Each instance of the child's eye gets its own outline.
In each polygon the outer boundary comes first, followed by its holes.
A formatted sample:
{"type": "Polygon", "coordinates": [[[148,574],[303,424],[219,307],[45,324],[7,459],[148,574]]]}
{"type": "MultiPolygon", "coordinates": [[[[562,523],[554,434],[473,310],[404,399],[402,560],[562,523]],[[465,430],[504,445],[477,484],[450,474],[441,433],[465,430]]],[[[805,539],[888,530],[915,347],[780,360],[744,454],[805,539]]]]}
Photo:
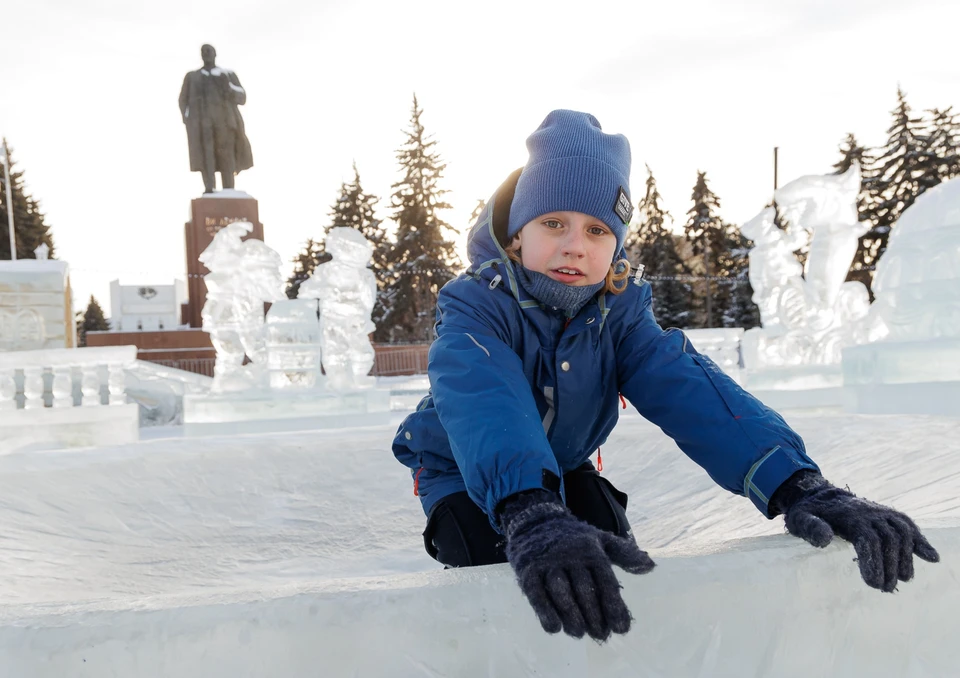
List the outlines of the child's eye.
{"type": "Polygon", "coordinates": [[[607,234],[608,230],[602,227],[598,226],[593,226],[588,229],[588,232],[594,235],[601,236],[607,234]]]}
{"type": "Polygon", "coordinates": [[[544,225],[551,229],[556,229],[562,227],[562,223],[557,220],[553,219],[548,219],[543,222],[544,225]]]}

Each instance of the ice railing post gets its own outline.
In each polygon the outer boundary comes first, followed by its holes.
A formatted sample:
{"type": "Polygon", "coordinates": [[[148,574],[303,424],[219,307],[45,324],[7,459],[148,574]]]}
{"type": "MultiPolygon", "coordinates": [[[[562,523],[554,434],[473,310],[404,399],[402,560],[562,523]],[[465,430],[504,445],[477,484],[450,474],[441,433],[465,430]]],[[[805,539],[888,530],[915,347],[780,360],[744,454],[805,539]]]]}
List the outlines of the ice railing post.
{"type": "Polygon", "coordinates": [[[0,410],[7,411],[20,409],[65,408],[75,406],[74,385],[79,388],[81,406],[93,407],[102,406],[101,389],[105,383],[108,391],[107,406],[125,404],[125,369],[135,363],[137,351],[136,346],[121,346],[5,352],[0,354],[0,410]],[[19,404],[17,383],[18,375],[22,380],[23,408],[19,404]]]}

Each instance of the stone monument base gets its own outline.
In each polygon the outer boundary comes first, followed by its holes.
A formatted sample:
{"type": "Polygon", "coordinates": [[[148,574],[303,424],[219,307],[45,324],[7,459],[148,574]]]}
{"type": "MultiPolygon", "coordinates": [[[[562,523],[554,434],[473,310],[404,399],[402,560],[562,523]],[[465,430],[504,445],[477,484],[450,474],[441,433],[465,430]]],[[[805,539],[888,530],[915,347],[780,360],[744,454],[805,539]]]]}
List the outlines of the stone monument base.
{"type": "Polygon", "coordinates": [[[391,420],[390,391],[375,388],[340,393],[322,390],[306,391],[301,390],[281,391],[251,391],[197,395],[189,394],[183,396],[183,408],[184,434],[189,435],[211,435],[306,430],[317,428],[337,428],[388,424],[391,420]]]}
{"type": "Polygon", "coordinates": [[[960,416],[960,338],[942,338],[915,342],[894,342],[884,341],[843,349],[843,364],[844,384],[849,412],[869,414],[924,414],[960,416]]]}
{"type": "Polygon", "coordinates": [[[184,313],[183,322],[193,328],[202,328],[201,312],[205,302],[207,290],[202,277],[210,272],[199,260],[199,256],[211,243],[217,232],[229,224],[240,221],[250,222],[253,226],[252,231],[243,239],[254,238],[263,241],[263,225],[259,222],[258,201],[242,191],[225,190],[202,196],[191,201],[191,221],[185,223],[188,302],[184,313]]]}

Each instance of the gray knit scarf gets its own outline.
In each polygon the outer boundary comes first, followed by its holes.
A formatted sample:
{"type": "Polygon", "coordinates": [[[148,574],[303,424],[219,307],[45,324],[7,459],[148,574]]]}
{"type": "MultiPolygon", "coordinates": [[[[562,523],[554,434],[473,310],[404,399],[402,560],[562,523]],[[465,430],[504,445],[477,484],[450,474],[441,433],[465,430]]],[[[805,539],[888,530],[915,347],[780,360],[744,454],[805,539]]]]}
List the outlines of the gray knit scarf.
{"type": "Polygon", "coordinates": [[[572,318],[605,286],[605,280],[593,285],[581,286],[568,285],[554,280],[544,274],[527,269],[518,263],[515,267],[518,280],[524,289],[535,299],[548,307],[563,311],[566,316],[572,318]]]}

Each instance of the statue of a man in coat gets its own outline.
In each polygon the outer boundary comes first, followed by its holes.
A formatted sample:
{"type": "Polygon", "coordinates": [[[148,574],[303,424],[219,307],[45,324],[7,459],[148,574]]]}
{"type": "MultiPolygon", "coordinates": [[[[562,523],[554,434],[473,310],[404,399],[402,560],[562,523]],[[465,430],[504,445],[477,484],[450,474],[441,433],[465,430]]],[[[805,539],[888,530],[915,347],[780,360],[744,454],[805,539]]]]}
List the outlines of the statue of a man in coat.
{"type": "Polygon", "coordinates": [[[201,171],[206,194],[215,191],[215,172],[220,172],[222,188],[233,189],[235,174],[253,166],[252,153],[239,109],[246,101],[246,94],[236,74],[231,70],[215,66],[216,50],[210,45],[206,44],[201,47],[202,69],[186,73],[179,99],[180,110],[187,132],[191,171],[201,171]]]}

